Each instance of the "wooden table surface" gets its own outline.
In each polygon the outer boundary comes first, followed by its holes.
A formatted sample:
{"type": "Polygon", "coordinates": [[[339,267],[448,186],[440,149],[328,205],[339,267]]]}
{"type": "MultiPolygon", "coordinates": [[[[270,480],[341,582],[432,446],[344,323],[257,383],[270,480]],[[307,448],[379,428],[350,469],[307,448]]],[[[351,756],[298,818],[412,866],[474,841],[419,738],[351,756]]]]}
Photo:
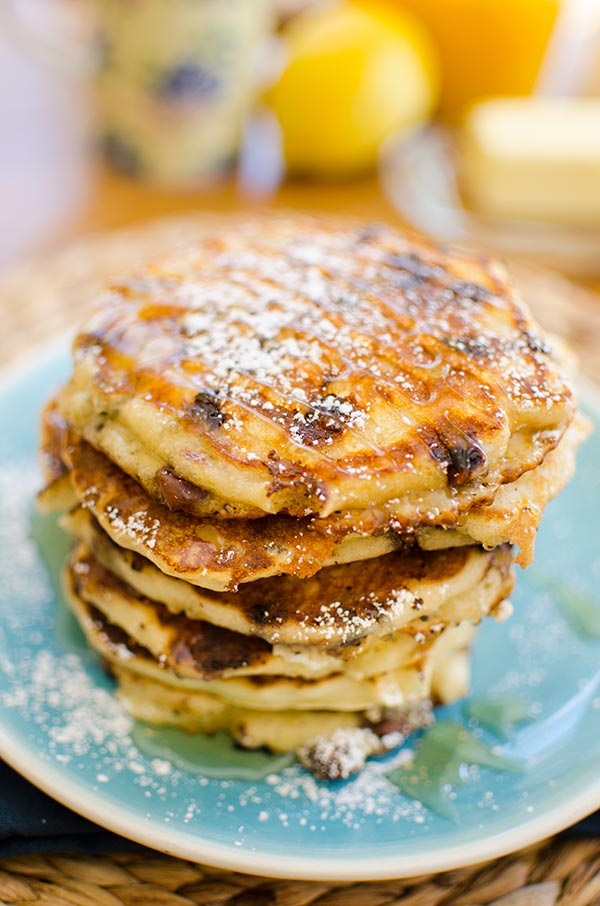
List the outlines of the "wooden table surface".
{"type": "Polygon", "coordinates": [[[135,221],[189,211],[210,211],[225,212],[237,210],[285,209],[318,211],[370,218],[400,221],[390,202],[386,198],[375,175],[347,183],[321,183],[297,181],[286,181],[271,195],[252,195],[236,184],[235,179],[211,190],[189,194],[163,192],[123,178],[99,166],[95,172],[93,192],[80,214],[68,229],[75,232],[103,229],[131,224],[135,221]]]}

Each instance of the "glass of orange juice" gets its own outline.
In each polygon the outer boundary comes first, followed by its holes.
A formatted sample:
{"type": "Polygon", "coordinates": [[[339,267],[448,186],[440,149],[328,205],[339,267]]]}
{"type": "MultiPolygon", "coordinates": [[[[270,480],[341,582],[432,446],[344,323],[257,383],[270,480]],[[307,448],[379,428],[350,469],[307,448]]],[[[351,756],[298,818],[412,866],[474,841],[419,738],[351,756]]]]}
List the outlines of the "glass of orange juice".
{"type": "Polygon", "coordinates": [[[481,97],[495,95],[525,95],[533,93],[559,10],[561,0],[388,0],[413,12],[421,18],[429,28],[437,42],[442,62],[443,84],[440,113],[448,120],[457,120],[470,103],[481,97]]]}

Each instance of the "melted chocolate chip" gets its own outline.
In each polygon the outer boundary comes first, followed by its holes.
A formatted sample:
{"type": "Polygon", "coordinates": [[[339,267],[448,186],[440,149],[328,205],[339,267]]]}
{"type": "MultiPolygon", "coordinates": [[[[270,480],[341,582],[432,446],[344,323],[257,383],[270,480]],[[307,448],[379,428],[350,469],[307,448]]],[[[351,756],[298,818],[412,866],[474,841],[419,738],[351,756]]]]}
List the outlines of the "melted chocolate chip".
{"type": "Polygon", "coordinates": [[[200,391],[196,396],[190,410],[194,417],[202,419],[210,429],[216,429],[222,426],[225,417],[220,408],[217,395],[213,390],[200,391]]]}
{"type": "Polygon", "coordinates": [[[294,439],[307,446],[321,446],[330,442],[333,437],[344,430],[344,425],[331,413],[313,410],[304,415],[298,412],[292,421],[291,432],[294,439]]]}
{"type": "Polygon", "coordinates": [[[155,475],[161,500],[171,511],[188,510],[208,497],[208,492],[175,475],[168,467],[162,467],[155,475]]]}
{"type": "MultiPolygon", "coordinates": [[[[137,572],[142,572],[146,564],[145,559],[139,554],[135,552],[128,552],[129,565],[132,571],[137,572]]],[[[102,532],[99,526],[97,531],[102,532]]]]}
{"type": "Polygon", "coordinates": [[[485,464],[485,455],[481,448],[473,441],[466,437],[455,435],[451,437],[443,437],[436,429],[428,428],[419,432],[429,449],[431,455],[444,469],[450,486],[459,486],[473,479],[485,464]]]}
{"type": "Polygon", "coordinates": [[[469,443],[465,439],[464,443],[460,443],[448,448],[450,459],[448,470],[448,478],[451,485],[458,485],[463,484],[473,478],[485,463],[485,457],[480,447],[473,443],[469,443]]]}

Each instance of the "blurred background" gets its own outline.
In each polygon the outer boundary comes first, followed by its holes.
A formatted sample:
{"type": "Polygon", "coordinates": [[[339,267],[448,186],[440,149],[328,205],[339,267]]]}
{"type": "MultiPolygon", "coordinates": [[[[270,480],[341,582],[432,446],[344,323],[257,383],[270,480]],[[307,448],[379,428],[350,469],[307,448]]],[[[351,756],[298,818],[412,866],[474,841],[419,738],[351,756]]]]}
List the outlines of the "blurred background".
{"type": "Polygon", "coordinates": [[[293,208],[394,219],[441,237],[559,266],[597,284],[600,279],[600,0],[201,0],[0,0],[0,266],[49,250],[71,237],[179,212],[293,208]]]}

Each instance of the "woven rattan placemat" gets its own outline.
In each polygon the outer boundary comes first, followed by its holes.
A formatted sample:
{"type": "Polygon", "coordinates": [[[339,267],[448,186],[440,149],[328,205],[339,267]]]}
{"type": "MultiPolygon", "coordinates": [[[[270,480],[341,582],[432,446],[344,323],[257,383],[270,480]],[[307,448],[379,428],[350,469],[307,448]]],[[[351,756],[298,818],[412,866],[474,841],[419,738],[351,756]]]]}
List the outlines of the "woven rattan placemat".
{"type": "Polygon", "coordinates": [[[349,885],[273,880],[218,870],[155,854],[93,856],[45,855],[17,857],[0,862],[0,903],[36,906],[157,906],[255,906],[485,906],[596,906],[600,901],[600,844],[597,840],[547,844],[480,866],[407,881],[369,882],[349,885]]]}
{"type": "MultiPolygon", "coordinates": [[[[105,906],[275,906],[478,906],[600,906],[600,840],[562,841],[557,839],[486,864],[419,879],[345,885],[271,880],[208,868],[151,852],[97,856],[39,855],[20,856],[0,861],[0,905],[105,906]]],[[[130,271],[140,261],[159,252],[166,244],[192,236],[207,225],[206,217],[186,216],[81,239],[45,258],[19,265],[0,277],[0,362],[27,355],[33,346],[78,323],[95,286],[111,276],[130,271]]],[[[513,270],[525,297],[545,327],[567,338],[579,354],[585,374],[600,383],[600,297],[562,277],[518,266],[513,270]]]]}

